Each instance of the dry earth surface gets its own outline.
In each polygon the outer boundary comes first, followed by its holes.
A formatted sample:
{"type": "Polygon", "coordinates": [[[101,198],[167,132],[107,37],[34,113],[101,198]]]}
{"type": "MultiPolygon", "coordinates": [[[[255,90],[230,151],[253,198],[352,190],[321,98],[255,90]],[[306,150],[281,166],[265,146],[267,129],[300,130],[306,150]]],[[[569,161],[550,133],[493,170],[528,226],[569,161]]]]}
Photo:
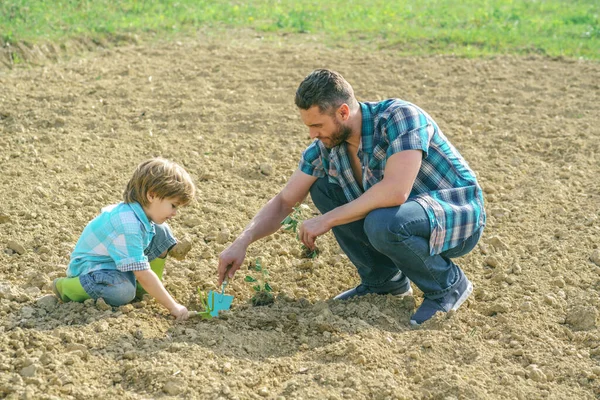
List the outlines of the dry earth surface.
{"type": "Polygon", "coordinates": [[[600,127],[600,64],[591,62],[531,57],[503,57],[473,60],[451,57],[400,57],[391,50],[328,48],[310,36],[259,37],[251,33],[231,34],[219,38],[204,36],[154,44],[131,44],[27,67],[0,70],[0,397],[11,399],[136,399],[159,398],[212,399],[592,399],[600,397],[600,334],[598,326],[600,275],[600,127]],[[339,292],[357,284],[357,273],[329,234],[319,239],[321,254],[316,260],[303,259],[295,235],[282,231],[250,247],[245,267],[261,259],[278,299],[270,306],[254,307],[248,303],[253,291],[240,272],[228,289],[235,297],[232,310],[211,321],[196,319],[177,324],[151,299],[113,309],[101,301],[61,304],[51,295],[50,282],[64,273],[70,252],[84,226],[104,205],[118,202],[127,179],[140,160],[160,155],[184,164],[200,188],[198,200],[171,222],[176,235],[194,245],[186,260],[167,262],[166,287],[191,310],[198,307],[197,289],[215,289],[217,257],[263,204],[281,189],[310,141],[292,100],[300,80],[317,66],[337,69],[351,82],[360,101],[397,97],[417,103],[431,114],[475,170],[485,191],[488,224],[482,241],[472,253],[458,260],[476,287],[473,296],[456,312],[412,329],[407,320],[422,296],[400,299],[388,296],[371,296],[347,302],[329,300],[339,292]]]}

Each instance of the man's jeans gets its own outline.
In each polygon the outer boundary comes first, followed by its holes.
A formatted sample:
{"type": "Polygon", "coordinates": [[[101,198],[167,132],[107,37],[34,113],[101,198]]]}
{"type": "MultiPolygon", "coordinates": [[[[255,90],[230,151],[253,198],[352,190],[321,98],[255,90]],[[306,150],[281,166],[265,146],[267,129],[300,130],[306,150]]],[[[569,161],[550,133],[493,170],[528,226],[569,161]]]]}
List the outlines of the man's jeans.
{"type": "MultiPolygon", "coordinates": [[[[116,270],[105,270],[94,271],[80,276],[80,283],[88,295],[93,299],[103,298],[105,302],[113,306],[120,306],[131,302],[135,298],[136,292],[136,279],[133,271],[124,272],[116,270]]],[[[156,233],[149,245],[144,252],[150,262],[175,245],[177,241],[173,235],[168,225],[165,223],[155,226],[156,233]]]]}
{"type": "MultiPolygon", "coordinates": [[[[429,250],[430,222],[425,210],[415,201],[409,201],[399,206],[372,210],[365,219],[334,227],[333,232],[341,248],[356,267],[363,284],[375,287],[380,286],[394,277],[400,269],[428,298],[435,299],[442,297],[465,279],[463,272],[450,259],[464,255],[474,249],[484,229],[479,230],[461,244],[438,255],[430,256],[429,250]]],[[[328,177],[317,179],[310,189],[311,198],[318,209],[323,214],[348,202],[340,186],[328,182],[328,177]]]]}

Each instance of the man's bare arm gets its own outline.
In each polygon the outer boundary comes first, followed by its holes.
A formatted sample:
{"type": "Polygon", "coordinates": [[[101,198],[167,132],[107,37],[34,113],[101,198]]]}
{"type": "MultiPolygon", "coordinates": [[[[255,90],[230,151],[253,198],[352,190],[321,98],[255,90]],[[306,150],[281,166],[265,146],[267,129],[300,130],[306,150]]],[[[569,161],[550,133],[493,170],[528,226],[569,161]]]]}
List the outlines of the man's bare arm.
{"type": "Polygon", "coordinates": [[[219,257],[218,276],[219,276],[218,285],[220,285],[225,278],[226,271],[230,278],[242,264],[244,260],[247,247],[252,243],[275,232],[280,228],[282,220],[292,212],[294,206],[304,200],[309,192],[310,188],[317,178],[296,170],[280,193],[267,202],[230,246],[221,253],[219,257]]]}
{"type": "Polygon", "coordinates": [[[304,221],[299,230],[299,238],[306,246],[312,249],[316,238],[336,226],[345,224],[365,218],[374,209],[390,207],[401,205],[408,199],[416,178],[421,166],[422,154],[421,150],[406,150],[392,155],[387,161],[383,179],[378,183],[374,185],[362,195],[353,201],[332,210],[323,215],[304,221]]]}

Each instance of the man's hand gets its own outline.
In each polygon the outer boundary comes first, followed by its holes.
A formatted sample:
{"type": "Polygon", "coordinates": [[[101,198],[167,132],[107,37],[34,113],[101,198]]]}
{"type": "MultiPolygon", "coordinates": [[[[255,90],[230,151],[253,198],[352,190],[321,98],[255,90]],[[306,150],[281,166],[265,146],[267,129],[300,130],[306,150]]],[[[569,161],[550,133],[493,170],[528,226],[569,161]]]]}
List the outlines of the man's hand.
{"type": "Polygon", "coordinates": [[[188,319],[189,315],[189,313],[186,307],[180,304],[176,303],[175,304],[170,310],[169,310],[171,314],[172,315],[177,319],[175,320],[183,321],[188,319]]]}
{"type": "Polygon", "coordinates": [[[327,224],[325,214],[317,217],[306,220],[302,223],[300,227],[298,232],[298,236],[301,241],[305,246],[311,250],[314,250],[315,246],[315,241],[317,237],[322,235],[330,230],[332,228],[327,224]]]}
{"type": "Polygon", "coordinates": [[[228,279],[233,278],[236,271],[240,268],[244,261],[246,254],[247,246],[234,242],[219,255],[218,276],[218,281],[217,286],[221,286],[222,282],[227,278],[228,279]]]}
{"type": "Polygon", "coordinates": [[[280,193],[267,202],[252,220],[237,239],[226,249],[219,255],[218,276],[218,285],[220,286],[225,278],[232,278],[244,261],[248,246],[255,241],[275,232],[281,227],[281,221],[292,211],[295,204],[302,202],[304,198],[308,195],[310,188],[317,178],[309,175],[298,169],[294,173],[280,193]]]}

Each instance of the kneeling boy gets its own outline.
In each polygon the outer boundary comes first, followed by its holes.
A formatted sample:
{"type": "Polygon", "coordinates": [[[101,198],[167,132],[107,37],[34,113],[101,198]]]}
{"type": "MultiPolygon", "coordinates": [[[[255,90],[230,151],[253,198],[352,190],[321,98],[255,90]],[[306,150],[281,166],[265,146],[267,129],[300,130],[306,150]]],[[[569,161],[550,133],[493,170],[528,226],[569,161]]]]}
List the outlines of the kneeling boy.
{"type": "Polygon", "coordinates": [[[118,306],[131,302],[142,288],[178,319],[187,319],[188,311],[186,307],[176,302],[163,286],[161,279],[167,252],[178,243],[165,221],[175,216],[178,208],[188,205],[194,198],[195,187],[188,173],[176,163],[160,158],[153,158],[138,165],[124,192],[123,202],[103,208],[101,213],[85,227],[71,255],[66,278],[56,278],[53,283],[53,292],[64,302],[72,301],[81,302],[89,298],[96,299],[102,297],[109,305],[118,306]]]}

